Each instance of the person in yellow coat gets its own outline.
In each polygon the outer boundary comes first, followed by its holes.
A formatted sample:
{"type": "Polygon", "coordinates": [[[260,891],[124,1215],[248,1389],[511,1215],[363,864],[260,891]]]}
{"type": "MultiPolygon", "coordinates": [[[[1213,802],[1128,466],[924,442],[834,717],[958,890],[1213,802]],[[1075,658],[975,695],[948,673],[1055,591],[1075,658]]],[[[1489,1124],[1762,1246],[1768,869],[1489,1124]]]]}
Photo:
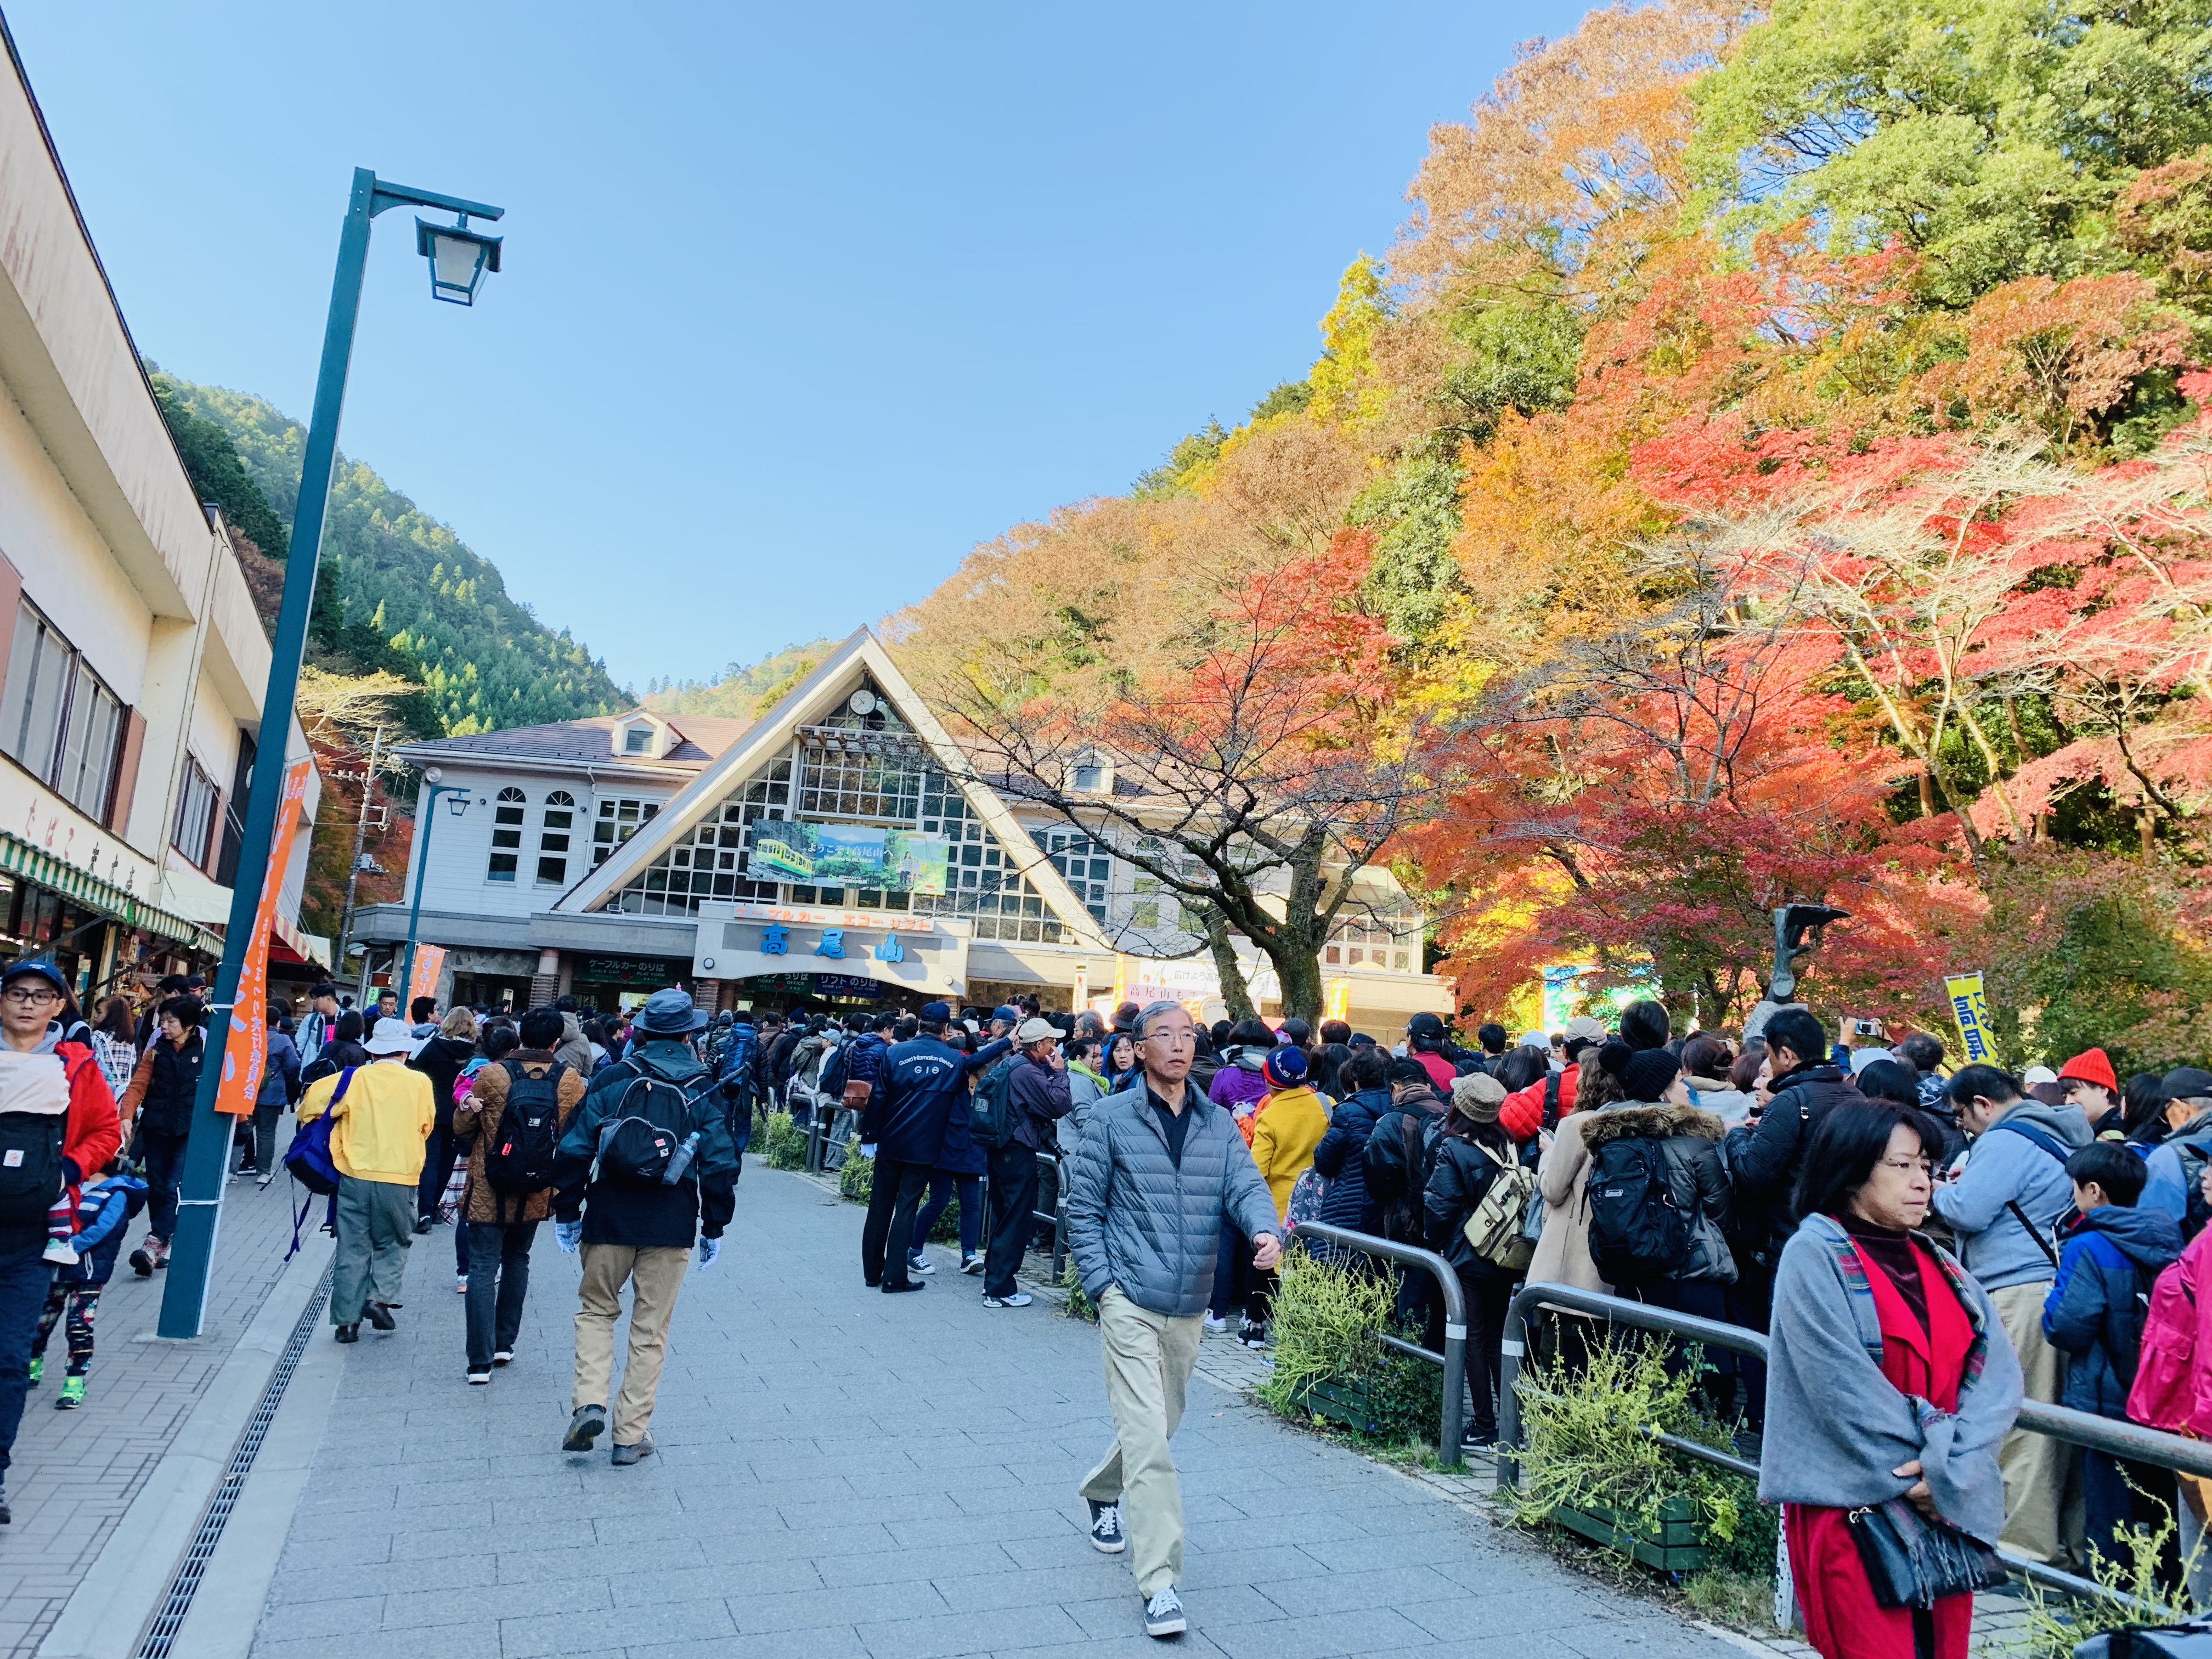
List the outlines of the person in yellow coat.
{"type": "MultiPolygon", "coordinates": [[[[1251,1146],[1255,1164],[1268,1186],[1279,1218],[1286,1219],[1291,1194],[1300,1176],[1312,1165],[1315,1150],[1329,1127],[1329,1109],[1309,1082],[1309,1063],[1303,1050],[1288,1045],[1273,1049],[1264,1060],[1261,1073],[1270,1090],[1254,1113],[1251,1146]]],[[[1245,1317],[1238,1339],[1249,1347],[1263,1344],[1275,1277],[1272,1273],[1248,1295],[1245,1317]]]]}
{"type": "Polygon", "coordinates": [[[356,1342],[362,1317],[381,1332],[396,1328],[392,1310],[400,1293],[405,1255],[413,1237],[416,1188],[423,1166],[424,1147],[436,1118],[430,1079],[403,1063],[416,1043],[405,1023],[397,1018],[380,1019],[365,1045],[371,1064],[335,1073],[312,1084],[296,1109],[302,1128],[328,1111],[333,1118],[330,1145],[339,1179],[330,1313],[338,1342],[356,1342]]]}

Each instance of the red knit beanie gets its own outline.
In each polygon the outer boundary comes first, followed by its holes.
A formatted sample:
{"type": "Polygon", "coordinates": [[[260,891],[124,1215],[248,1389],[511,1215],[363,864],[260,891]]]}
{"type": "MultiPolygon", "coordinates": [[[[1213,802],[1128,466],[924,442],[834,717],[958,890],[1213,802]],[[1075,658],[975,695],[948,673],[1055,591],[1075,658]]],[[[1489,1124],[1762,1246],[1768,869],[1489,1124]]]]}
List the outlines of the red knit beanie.
{"type": "Polygon", "coordinates": [[[2119,1085],[2111,1062],[2102,1048],[2092,1048],[2068,1061],[2057,1074],[2059,1080],[2075,1079],[2099,1085],[2117,1096],[2119,1092],[2119,1085]]]}

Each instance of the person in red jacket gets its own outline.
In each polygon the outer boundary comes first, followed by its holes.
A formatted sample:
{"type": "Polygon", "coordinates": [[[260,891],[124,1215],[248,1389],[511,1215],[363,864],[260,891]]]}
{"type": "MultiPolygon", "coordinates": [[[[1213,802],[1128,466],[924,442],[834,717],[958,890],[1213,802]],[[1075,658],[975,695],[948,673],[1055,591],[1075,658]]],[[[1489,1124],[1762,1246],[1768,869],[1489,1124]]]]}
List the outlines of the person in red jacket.
{"type": "Polygon", "coordinates": [[[52,1270],[46,1259],[49,1212],[63,1189],[75,1187],[112,1160],[121,1143],[117,1105],[98,1061],[85,1042],[62,1040],[61,1016],[70,1004],[67,980],[51,957],[20,958],[0,971],[0,1524],[13,1519],[5,1500],[4,1475],[26,1401],[29,1356],[52,1270]]]}

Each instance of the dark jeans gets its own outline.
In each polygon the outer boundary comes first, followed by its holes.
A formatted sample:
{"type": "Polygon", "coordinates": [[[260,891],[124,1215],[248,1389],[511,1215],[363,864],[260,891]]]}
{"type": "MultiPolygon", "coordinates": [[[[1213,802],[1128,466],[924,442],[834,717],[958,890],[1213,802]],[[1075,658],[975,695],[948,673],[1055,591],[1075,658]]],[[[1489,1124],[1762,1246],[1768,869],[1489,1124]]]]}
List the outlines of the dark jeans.
{"type": "Polygon", "coordinates": [[[0,1472],[9,1467],[9,1452],[21,1425],[28,1386],[27,1364],[54,1269],[40,1255],[44,1241],[28,1250],[0,1255],[0,1472]]]}
{"type": "Polygon", "coordinates": [[[173,1238],[188,1133],[173,1134],[155,1129],[141,1129],[140,1140],[149,1190],[146,1211],[149,1235],[166,1243],[173,1238]]]}
{"type": "Polygon", "coordinates": [[[1247,1256],[1243,1233],[1224,1218],[1220,1224],[1215,1275],[1209,1301],[1209,1312],[1214,1318],[1225,1318],[1232,1304],[1240,1260],[1247,1256]]]}
{"type": "Polygon", "coordinates": [[[879,1158],[873,1168],[872,1193],[862,1235],[863,1279],[871,1286],[885,1284],[902,1286],[908,1282],[908,1255],[915,1238],[915,1215],[932,1173],[927,1165],[879,1158]]]}
{"type": "Polygon", "coordinates": [[[444,1127],[434,1127],[426,1140],[424,1162],[418,1185],[417,1213],[422,1218],[435,1218],[441,1196],[453,1168],[456,1150],[454,1133],[449,1123],[444,1127]]]}
{"type": "Polygon", "coordinates": [[[1473,1403],[1466,1437],[1486,1445],[1498,1438],[1497,1400],[1502,1383],[1502,1340],[1508,1312],[1516,1283],[1462,1271],[1459,1277],[1466,1304],[1468,1330],[1465,1345],[1465,1371],[1473,1403]]]}
{"type": "Polygon", "coordinates": [[[252,1120],[251,1170],[255,1176],[268,1175],[273,1169],[277,1122],[286,1107],[283,1101],[257,1102],[252,1120]]]}
{"type": "Polygon", "coordinates": [[[1018,1291],[1017,1273],[1032,1231],[1030,1217],[1037,1204],[1038,1168],[1036,1152],[1017,1142],[992,1149],[989,1153],[991,1231],[986,1264],[984,1295],[1004,1297],[1018,1291]]]}
{"type": "Polygon", "coordinates": [[[538,1223],[526,1221],[506,1224],[469,1223],[455,1230],[468,1236],[470,1261],[466,1303],[467,1364],[471,1371],[489,1369],[495,1352],[512,1350],[518,1338],[529,1279],[529,1257],[538,1223]]]}
{"type": "Polygon", "coordinates": [[[915,1218],[911,1249],[919,1251],[928,1240],[943,1212],[957,1192],[960,1203],[959,1223],[963,1258],[974,1255],[979,1237],[983,1206],[980,1176],[931,1171],[928,1200],[915,1218]]]}

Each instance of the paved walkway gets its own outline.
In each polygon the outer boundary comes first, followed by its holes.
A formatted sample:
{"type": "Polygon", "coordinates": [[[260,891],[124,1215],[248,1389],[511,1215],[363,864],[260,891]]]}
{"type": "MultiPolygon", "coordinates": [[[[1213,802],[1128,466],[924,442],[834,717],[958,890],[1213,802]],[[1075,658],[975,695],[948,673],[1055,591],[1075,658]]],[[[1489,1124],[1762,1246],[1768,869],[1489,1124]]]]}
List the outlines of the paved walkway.
{"type": "MultiPolygon", "coordinates": [[[[263,1191],[246,1182],[228,1186],[205,1326],[201,1338],[188,1344],[148,1340],[157,1324],[166,1273],[139,1280],[125,1261],[100,1299],[86,1406],[73,1413],[52,1409],[66,1358],[63,1332],[53,1333],[45,1383],[32,1389],[6,1483],[14,1518],[0,1541],[0,1651],[21,1656],[34,1650],[195,1407],[276,1281],[291,1233],[284,1182],[263,1191]]],[[[133,1222],[125,1255],[144,1231],[143,1217],[133,1222]]]]}
{"type": "Polygon", "coordinates": [[[1734,1650],[1643,1603],[1610,1595],[1413,1480],[1284,1426],[1231,1391],[1198,1380],[1176,1446],[1189,1526],[1184,1587],[1194,1632],[1172,1647],[1146,1640],[1127,1565],[1089,1548],[1074,1486],[1109,1441],[1095,1332],[1037,1304],[1024,1311],[983,1310],[977,1284],[942,1266],[927,1292],[894,1299],[862,1289],[856,1261],[860,1213],[805,1180],[750,1165],[722,1262],[685,1282],[653,1430],[663,1453],[631,1470],[556,1449],[566,1420],[576,1267],[544,1232],[518,1360],[488,1388],[467,1388],[448,1233],[417,1241],[399,1331],[350,1349],[252,1647],[253,1659],[510,1659],[626,1653],[641,1659],[928,1659],[989,1652],[1103,1659],[1165,1650],[1263,1659],[1395,1653],[1522,1659],[1713,1659],[1734,1650]]]}

